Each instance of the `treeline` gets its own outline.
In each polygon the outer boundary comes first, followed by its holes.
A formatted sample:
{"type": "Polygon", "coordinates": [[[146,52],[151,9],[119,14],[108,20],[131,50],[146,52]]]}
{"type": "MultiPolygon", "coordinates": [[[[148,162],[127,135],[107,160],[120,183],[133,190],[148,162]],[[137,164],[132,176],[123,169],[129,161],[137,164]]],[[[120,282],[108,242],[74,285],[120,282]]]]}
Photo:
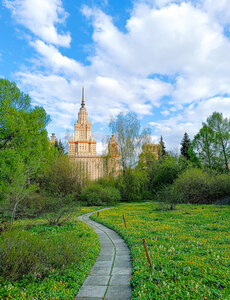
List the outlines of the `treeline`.
{"type": "Polygon", "coordinates": [[[57,222],[61,222],[61,218],[79,195],[84,182],[80,180],[79,173],[69,161],[67,155],[64,154],[64,148],[61,142],[55,142],[54,146],[51,145],[48,139],[46,128],[50,120],[44,108],[32,105],[29,95],[22,93],[16,85],[17,84],[1,78],[0,83],[0,221],[2,228],[10,222],[12,227],[15,218],[26,217],[34,217],[38,215],[47,213],[47,218],[50,224],[57,222]]]}
{"type": "Polygon", "coordinates": [[[141,145],[150,143],[150,129],[141,130],[140,122],[134,113],[120,114],[110,122],[110,126],[118,141],[121,158],[121,164],[122,168],[121,173],[116,179],[109,177],[102,179],[95,183],[88,190],[88,200],[93,191],[95,201],[90,200],[89,203],[93,204],[102,203],[103,197],[98,197],[99,190],[113,187],[119,192],[122,201],[129,201],[154,200],[162,203],[164,207],[173,209],[176,203],[204,203],[208,204],[215,203],[230,203],[230,176],[229,172],[230,152],[230,121],[227,117],[225,119],[221,113],[215,112],[202,124],[202,127],[191,142],[187,133],[184,134],[180,146],[180,153],[174,153],[167,151],[162,135],[159,141],[158,153],[148,151],[149,147],[144,147],[142,153],[141,150],[141,145]],[[137,155],[138,150],[141,154],[137,155]],[[102,201],[96,200],[98,198],[102,201]]]}
{"type": "Polygon", "coordinates": [[[180,154],[172,153],[166,149],[162,136],[159,142],[159,149],[157,155],[147,150],[142,151],[142,145],[151,143],[150,138],[151,133],[149,129],[142,130],[139,120],[134,113],[120,114],[111,120],[110,129],[115,135],[118,142],[121,159],[121,173],[116,179],[108,175],[96,182],[89,182],[83,174],[81,166],[70,162],[61,142],[57,142],[52,147],[48,140],[46,128],[50,119],[42,107],[34,107],[29,96],[21,92],[15,84],[4,79],[0,81],[0,212],[1,220],[10,220],[12,226],[14,218],[25,217],[32,217],[42,214],[47,214],[47,219],[50,224],[57,224],[62,222],[64,216],[75,207],[82,204],[93,205],[105,205],[112,204],[118,201],[156,200],[165,203],[171,207],[176,203],[213,203],[217,201],[226,201],[230,195],[230,181],[228,164],[230,159],[230,120],[224,117],[221,113],[215,112],[209,117],[192,141],[186,132],[181,142],[181,149],[180,154]]]}

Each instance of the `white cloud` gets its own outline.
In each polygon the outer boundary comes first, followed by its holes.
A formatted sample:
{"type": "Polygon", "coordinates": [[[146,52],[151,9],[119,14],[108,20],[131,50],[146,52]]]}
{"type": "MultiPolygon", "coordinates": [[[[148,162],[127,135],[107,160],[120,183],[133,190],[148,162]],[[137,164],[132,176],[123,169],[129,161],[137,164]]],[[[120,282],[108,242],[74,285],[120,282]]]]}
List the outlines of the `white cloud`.
{"type": "Polygon", "coordinates": [[[59,52],[57,48],[52,45],[48,45],[44,43],[44,42],[40,40],[36,40],[36,41],[30,43],[36,50],[41,56],[42,61],[43,59],[43,64],[47,67],[51,67],[53,72],[62,72],[68,74],[74,75],[74,76],[78,75],[84,76],[84,69],[82,65],[75,60],[62,55],[61,52],[59,52]]]}
{"type": "Polygon", "coordinates": [[[166,117],[166,116],[170,115],[170,112],[167,110],[163,110],[165,111],[161,111],[161,114],[166,117]]]}
{"type": "Polygon", "coordinates": [[[55,26],[57,24],[64,24],[67,14],[63,8],[61,0],[4,0],[3,3],[6,7],[10,9],[16,21],[20,24],[26,27],[34,34],[46,42],[54,44],[59,46],[70,47],[71,38],[69,33],[63,33],[59,34],[55,26]]]}
{"type": "Polygon", "coordinates": [[[25,71],[18,74],[22,86],[28,90],[36,102],[44,105],[55,121],[64,128],[69,128],[77,114],[80,101],[81,85],[85,85],[87,109],[91,120],[105,125],[113,114],[117,114],[121,111],[131,110],[137,112],[140,117],[153,115],[151,124],[156,128],[156,134],[163,134],[167,139],[167,145],[177,146],[186,130],[191,136],[196,133],[207,116],[214,110],[222,111],[229,115],[230,111],[229,98],[225,96],[230,94],[230,41],[224,34],[224,26],[228,21],[230,3],[224,0],[217,1],[205,0],[196,1],[196,5],[191,1],[174,1],[170,0],[142,1],[136,2],[127,21],[125,32],[116,27],[111,16],[107,15],[99,9],[94,10],[84,5],[82,12],[93,25],[93,53],[88,58],[89,64],[85,66],[73,58],[65,56],[56,46],[70,46],[70,34],[58,34],[54,24],[63,22],[66,16],[61,0],[37,1],[18,0],[4,2],[11,9],[18,22],[22,23],[37,36],[30,44],[36,50],[37,58],[34,64],[35,72],[25,71]],[[158,108],[165,120],[154,122],[154,108],[158,108]],[[41,3],[41,8],[27,16],[31,9],[30,1],[36,3],[35,8],[41,3]],[[45,9],[53,11],[39,18],[39,14],[45,9]],[[31,25],[32,16],[35,15],[36,28],[31,25]],[[41,64],[45,72],[38,71],[41,64]],[[53,28],[48,35],[49,28],[53,28]]]}
{"type": "Polygon", "coordinates": [[[204,0],[203,2],[203,6],[206,11],[217,20],[221,23],[224,24],[229,24],[230,22],[230,4],[229,0],[220,0],[216,1],[210,0],[204,0]]]}
{"type": "Polygon", "coordinates": [[[187,132],[191,139],[197,133],[202,126],[202,122],[206,121],[207,117],[211,115],[215,111],[223,113],[224,117],[230,118],[230,97],[214,97],[207,100],[203,100],[196,104],[191,104],[182,111],[174,116],[167,119],[156,122],[150,122],[149,125],[154,129],[156,133],[163,136],[167,146],[170,147],[178,147],[182,138],[184,133],[187,132]]]}

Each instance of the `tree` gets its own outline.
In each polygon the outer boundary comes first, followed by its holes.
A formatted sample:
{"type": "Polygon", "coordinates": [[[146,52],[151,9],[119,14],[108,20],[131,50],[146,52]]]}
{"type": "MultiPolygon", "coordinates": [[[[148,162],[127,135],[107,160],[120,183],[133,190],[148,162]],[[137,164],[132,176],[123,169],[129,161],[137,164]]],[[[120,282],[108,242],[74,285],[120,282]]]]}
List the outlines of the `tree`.
{"type": "Polygon", "coordinates": [[[65,155],[60,157],[51,165],[47,165],[43,178],[41,183],[44,189],[52,196],[56,197],[63,198],[69,195],[79,195],[82,187],[86,183],[87,178],[83,176],[84,172],[80,163],[73,162],[69,160],[68,156],[65,155]]]}
{"type": "Polygon", "coordinates": [[[206,123],[202,123],[203,127],[201,128],[199,132],[194,138],[189,152],[192,153],[193,151],[193,156],[198,160],[200,164],[207,167],[212,170],[217,170],[221,171],[225,170],[228,171],[228,163],[230,159],[230,120],[226,118],[224,119],[222,113],[214,112],[209,118],[208,116],[206,123]]]}
{"type": "Polygon", "coordinates": [[[181,142],[181,147],[180,152],[181,150],[181,155],[187,159],[188,161],[190,158],[188,151],[191,145],[191,142],[187,133],[185,131],[184,136],[181,142]]]}
{"type": "Polygon", "coordinates": [[[65,149],[63,144],[61,140],[57,141],[59,140],[55,140],[55,144],[53,145],[57,148],[59,155],[60,156],[61,156],[65,154],[65,149]]]}
{"type": "Polygon", "coordinates": [[[160,146],[159,151],[159,157],[161,158],[165,156],[167,154],[165,145],[163,139],[162,135],[160,138],[160,143],[159,141],[160,146]]]}
{"type": "Polygon", "coordinates": [[[209,169],[213,169],[215,162],[215,152],[213,147],[214,137],[213,133],[204,122],[202,127],[199,132],[194,138],[192,143],[192,147],[197,156],[198,161],[205,166],[207,166],[209,169]]]}
{"type": "Polygon", "coordinates": [[[137,153],[141,151],[141,147],[143,143],[147,142],[150,134],[150,130],[148,129],[141,130],[140,122],[138,119],[136,114],[132,112],[126,113],[128,114],[121,113],[114,118],[111,119],[109,126],[113,134],[115,134],[118,143],[121,160],[122,170],[124,175],[127,169],[127,168],[131,167],[135,165],[138,159],[137,153]]]}
{"type": "Polygon", "coordinates": [[[2,78],[0,81],[0,205],[6,209],[11,210],[11,219],[14,219],[18,205],[35,182],[39,174],[43,172],[44,165],[51,162],[55,157],[55,150],[50,147],[47,137],[47,133],[45,128],[49,121],[49,118],[42,107],[33,107],[29,96],[21,92],[16,85],[16,84],[2,78]]]}
{"type": "Polygon", "coordinates": [[[230,119],[226,118],[223,118],[223,117],[222,113],[214,112],[211,116],[207,118],[207,125],[209,128],[213,133],[214,137],[213,144],[213,148],[215,148],[216,154],[218,158],[218,164],[221,166],[219,167],[227,170],[225,171],[229,171],[228,164],[230,157],[230,119]]]}

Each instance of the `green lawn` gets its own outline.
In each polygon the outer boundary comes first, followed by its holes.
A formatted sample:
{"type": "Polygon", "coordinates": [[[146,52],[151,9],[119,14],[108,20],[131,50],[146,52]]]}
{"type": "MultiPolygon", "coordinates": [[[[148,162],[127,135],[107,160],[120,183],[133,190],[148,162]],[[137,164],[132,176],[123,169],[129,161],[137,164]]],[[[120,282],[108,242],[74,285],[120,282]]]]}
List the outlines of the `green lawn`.
{"type": "MultiPolygon", "coordinates": [[[[47,226],[45,219],[41,218],[26,220],[19,220],[15,222],[16,229],[24,232],[31,233],[35,237],[39,237],[40,241],[48,242],[44,244],[58,250],[53,254],[57,256],[52,260],[51,256],[52,265],[47,272],[46,276],[41,276],[38,274],[29,274],[17,280],[4,280],[3,275],[0,274],[0,299],[61,299],[74,299],[80,287],[86,278],[99,253],[100,247],[97,235],[90,227],[76,220],[76,216],[62,226],[47,226]],[[65,267],[61,268],[55,268],[55,260],[61,259],[63,249],[70,255],[73,261],[65,267]]],[[[78,215],[98,209],[98,207],[93,207],[89,208],[82,208],[75,214],[78,215]]],[[[17,253],[14,258],[19,260],[21,253],[17,253]]],[[[2,237],[0,234],[0,243],[2,243],[2,237]]],[[[27,251],[24,247],[22,251],[27,251]]],[[[0,266],[1,271],[1,263],[0,266]]]]}
{"type": "Polygon", "coordinates": [[[157,209],[157,204],[148,202],[144,203],[137,203],[123,204],[113,209],[101,212],[98,218],[95,213],[92,218],[112,228],[122,236],[128,244],[130,248],[132,260],[132,277],[131,281],[133,289],[132,299],[230,299],[230,208],[226,206],[202,205],[178,205],[176,210],[172,211],[165,211],[157,209]],[[150,271],[142,242],[142,238],[146,239],[150,257],[154,267],[154,271],[150,271]],[[127,231],[124,227],[122,216],[124,213],[127,225],[127,231]]]}

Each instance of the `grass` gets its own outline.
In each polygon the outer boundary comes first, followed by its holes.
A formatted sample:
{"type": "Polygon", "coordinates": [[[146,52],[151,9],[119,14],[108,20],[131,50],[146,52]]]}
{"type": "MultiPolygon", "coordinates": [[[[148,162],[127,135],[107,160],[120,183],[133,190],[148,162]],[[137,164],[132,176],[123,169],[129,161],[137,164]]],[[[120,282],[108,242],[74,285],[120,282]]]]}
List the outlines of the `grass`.
{"type": "Polygon", "coordinates": [[[156,203],[145,202],[147,203],[138,203],[122,204],[114,209],[100,212],[99,218],[94,213],[92,218],[104,224],[118,232],[125,240],[129,246],[132,260],[132,275],[131,282],[133,290],[132,295],[132,299],[206,299],[229,299],[230,291],[230,221],[230,208],[226,206],[202,205],[178,205],[177,209],[173,211],[169,211],[159,210],[156,203]],[[154,270],[150,271],[144,250],[142,238],[146,239],[148,249],[154,270]],[[127,225],[127,231],[124,227],[122,216],[124,213],[127,225]]]}
{"type": "MultiPolygon", "coordinates": [[[[41,218],[26,220],[19,220],[15,222],[16,231],[24,232],[24,236],[31,235],[35,238],[37,237],[43,242],[46,247],[46,251],[42,254],[50,264],[42,268],[38,265],[40,269],[45,270],[44,274],[37,272],[31,272],[15,280],[10,279],[6,280],[2,263],[0,263],[0,299],[62,299],[74,299],[79,289],[86,278],[100,251],[100,247],[97,235],[90,227],[76,220],[76,216],[62,226],[48,226],[46,220],[41,218]],[[59,251],[65,251],[66,255],[71,255],[72,261],[68,261],[66,257],[59,257],[63,254],[59,251]],[[52,249],[55,249],[54,254],[52,249]]],[[[83,214],[98,209],[98,207],[82,207],[75,215],[83,214]]],[[[11,252],[12,258],[9,254],[9,249],[6,248],[9,259],[14,268],[14,266],[11,259],[15,256],[13,248],[11,252]]],[[[17,262],[20,260],[21,252],[16,257],[17,262]]],[[[2,243],[4,235],[0,235],[0,243],[2,243]]],[[[15,244],[19,249],[22,244],[18,243],[15,244]]],[[[26,251],[25,246],[21,251],[26,251]]],[[[7,260],[7,268],[9,264],[7,260]]]]}

